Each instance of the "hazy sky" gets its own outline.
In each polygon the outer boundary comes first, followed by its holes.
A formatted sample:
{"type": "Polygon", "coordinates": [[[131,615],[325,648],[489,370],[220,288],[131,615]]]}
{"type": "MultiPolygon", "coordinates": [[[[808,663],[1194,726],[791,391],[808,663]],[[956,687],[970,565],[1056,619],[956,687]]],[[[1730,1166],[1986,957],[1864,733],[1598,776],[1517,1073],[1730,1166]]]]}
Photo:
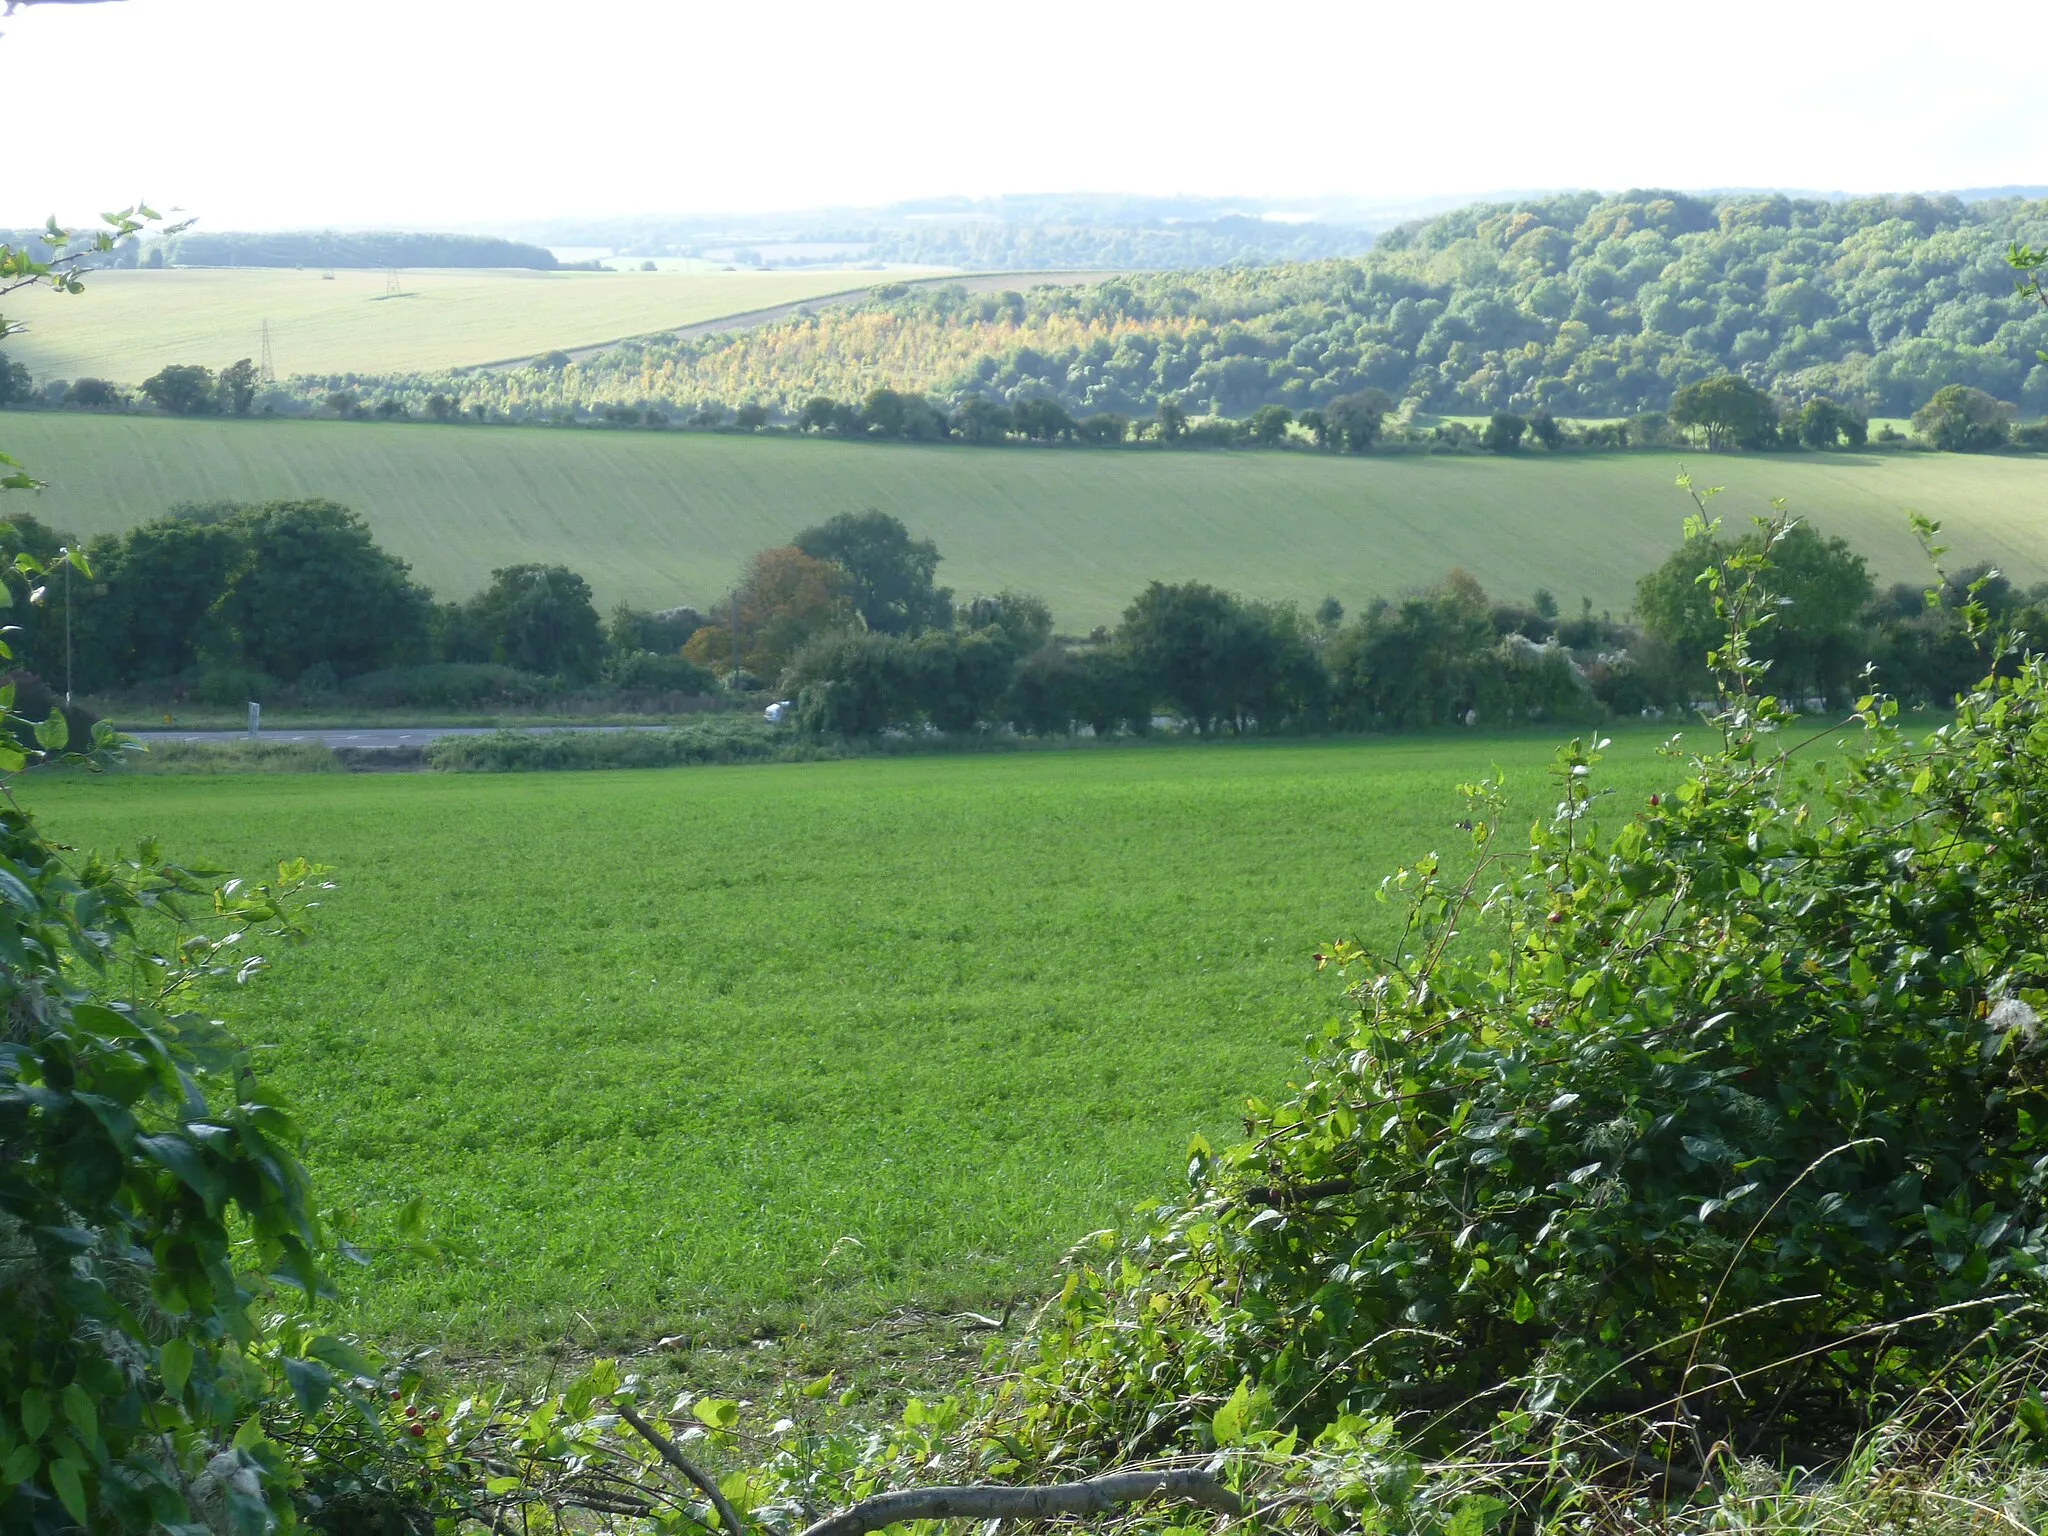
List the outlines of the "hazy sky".
{"type": "Polygon", "coordinates": [[[2037,39],[1986,14],[1952,27],[1901,7],[1803,3],[1581,4],[1133,3],[1129,0],[852,0],[830,5],[750,0],[125,0],[121,4],[32,6],[0,26],[0,99],[12,139],[0,162],[0,225],[86,215],[140,195],[199,214],[210,228],[497,223],[578,214],[757,210],[940,194],[1067,190],[1395,198],[1515,187],[1768,185],[1870,191],[2048,181],[2042,105],[2048,86],[2037,39]]]}

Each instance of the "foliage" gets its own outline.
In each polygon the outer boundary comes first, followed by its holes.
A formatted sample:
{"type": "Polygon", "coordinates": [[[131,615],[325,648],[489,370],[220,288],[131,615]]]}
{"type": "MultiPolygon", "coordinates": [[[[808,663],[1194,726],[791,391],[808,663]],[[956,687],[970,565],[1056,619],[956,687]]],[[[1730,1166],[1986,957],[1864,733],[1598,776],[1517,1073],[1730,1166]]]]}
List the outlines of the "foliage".
{"type": "Polygon", "coordinates": [[[426,761],[431,768],[459,772],[518,772],[572,769],[640,768],[767,761],[789,756],[787,740],[759,721],[714,720],[657,730],[632,728],[606,731],[499,731],[489,735],[447,736],[428,744],[426,761]]]}
{"type": "Polygon", "coordinates": [[[492,571],[490,584],[465,605],[462,617],[465,636],[487,648],[487,654],[454,656],[450,659],[493,662],[527,672],[581,681],[597,674],[604,638],[588,584],[581,576],[559,565],[522,564],[492,571]]]}
{"type": "Polygon", "coordinates": [[[1669,415],[1673,424],[1686,428],[1697,428],[1709,449],[1770,447],[1777,439],[1778,408],[1771,396],[1736,374],[1727,374],[1683,386],[1673,397],[1669,415]]]}
{"type": "Polygon", "coordinates": [[[850,578],[837,563],[815,558],[794,546],[777,546],[757,553],[739,590],[720,601],[713,610],[713,622],[696,631],[682,652],[692,663],[725,674],[735,668],[770,679],[779,676],[792,657],[812,638],[848,623],[854,612],[849,594],[850,578]],[[740,631],[736,646],[731,626],[735,617],[740,631]]]}
{"type": "Polygon", "coordinates": [[[916,635],[927,629],[949,627],[952,620],[951,591],[936,587],[933,579],[940,557],[936,545],[929,539],[913,540],[900,519],[872,508],[863,511],[843,513],[798,534],[792,544],[811,558],[831,562],[846,574],[846,595],[866,628],[882,633],[916,635]]]}
{"type": "Polygon", "coordinates": [[[1595,706],[1569,652],[1556,643],[1558,626],[1537,616],[1534,623],[1515,615],[1535,636],[1497,624],[1493,605],[1471,574],[1455,569],[1441,584],[1393,602],[1377,602],[1333,639],[1326,654],[1338,720],[1356,729],[1412,729],[1482,720],[1491,723],[1568,718],[1590,712],[1595,706]]]}
{"type": "Polygon", "coordinates": [[[713,673],[678,654],[663,654],[648,650],[612,655],[605,666],[604,680],[609,686],[623,690],[655,691],[691,695],[709,695],[718,681],[713,673]]]}
{"type": "Polygon", "coordinates": [[[217,392],[217,382],[212,370],[199,365],[176,364],[165,367],[140,385],[142,394],[161,410],[171,415],[190,416],[217,412],[220,404],[217,392]]]}
{"type": "Polygon", "coordinates": [[[2004,448],[2010,439],[2012,407],[1976,388],[1951,383],[1938,391],[1912,418],[1915,432],[1940,449],[1953,452],[1983,452],[2004,448]]]}
{"type": "MultiPolygon", "coordinates": [[[[1865,559],[1839,537],[1824,537],[1812,525],[1800,523],[1772,537],[1772,589],[1783,605],[1752,643],[1757,656],[1773,663],[1773,682],[1787,698],[1821,697],[1845,705],[1857,690],[1861,668],[1870,658],[1863,618],[1875,592],[1865,559]]],[[[1731,543],[1709,535],[1690,541],[1638,584],[1635,614],[1651,638],[1662,643],[1680,671],[1666,687],[1667,697],[1707,697],[1712,689],[1707,659],[1724,628],[1715,610],[1720,594],[1698,579],[1703,566],[1759,557],[1766,533],[1756,530],[1731,543]]]]}
{"type": "Polygon", "coordinates": [[[1319,721],[1327,705],[1328,683],[1300,613],[1290,606],[1253,603],[1201,583],[1167,585],[1154,581],[1131,603],[1116,634],[1116,647],[1127,660],[1134,679],[1150,700],[1166,704],[1205,736],[1224,726],[1239,735],[1256,726],[1269,732],[1319,721]]]}
{"type": "Polygon", "coordinates": [[[1782,522],[1709,570],[1729,636],[1716,655],[1724,692],[1715,745],[1693,757],[1675,793],[1611,800],[1599,787],[1600,746],[1575,743],[1557,757],[1555,811],[1534,826],[1526,857],[1501,852],[1498,782],[1473,790],[1477,865],[1460,873],[1431,856],[1387,882],[1408,910],[1398,942],[1332,945],[1324,959],[1354,981],[1355,1018],[1328,1027],[1312,1078],[1285,1099],[1251,1106],[1247,1141],[1218,1153],[1195,1143],[1189,1196],[1147,1215],[1121,1244],[1077,1262],[1026,1371],[1020,1426],[1066,1455],[1208,1450],[1254,1425],[1303,1436],[1384,1433],[1405,1413],[1404,1450],[1430,1455],[1486,1433],[1511,1485],[1542,1498],[1542,1448],[1556,1429],[1606,1426],[1615,1452],[1687,1467],[1718,1439],[1740,1454],[1836,1454],[1962,1354],[2013,1342],[2014,1305],[2039,1301],[2048,1240],[2037,1006],[2047,1002],[2034,829],[2044,822],[2048,665],[2034,659],[1967,699],[1954,724],[1909,742],[1882,701],[1866,699],[1845,728],[1863,732],[1828,763],[1806,765],[1748,642],[1771,621],[1767,581],[1782,522]],[[1507,1461],[1524,1448],[1537,1454],[1524,1481],[1507,1461]],[[1207,1405],[1244,1403],[1230,1427],[1207,1405]]]}
{"type": "Polygon", "coordinates": [[[1712,199],[1641,189],[1606,197],[1585,192],[1468,207],[1385,235],[1365,257],[1269,267],[1122,276],[1090,287],[979,295],[951,285],[881,293],[867,303],[708,338],[649,341],[609,352],[548,383],[496,376],[407,379],[405,390],[459,389],[465,399],[542,420],[558,407],[664,401],[673,415],[703,402],[761,398],[792,418],[811,397],[858,402],[877,386],[953,406],[976,394],[1002,405],[1046,398],[1075,418],[1106,411],[1146,419],[1168,398],[1193,415],[1245,415],[1265,404],[1324,411],[1334,399],[1370,388],[1435,411],[1601,417],[1665,410],[1683,386],[1732,373],[1796,406],[1819,395],[1874,414],[1908,414],[1944,385],[1961,382],[2038,410],[2048,406],[2048,369],[2025,361],[2048,346],[2048,314],[2012,289],[2009,244],[2048,237],[2042,204],[1904,196],[1825,201],[1740,193],[1712,199]]]}
{"type": "Polygon", "coordinates": [[[240,662],[276,677],[294,678],[323,661],[345,676],[367,671],[416,651],[425,633],[428,595],[412,583],[407,563],[378,548],[363,520],[342,506],[323,500],[273,502],[247,513],[239,525],[245,554],[213,607],[240,662]]]}

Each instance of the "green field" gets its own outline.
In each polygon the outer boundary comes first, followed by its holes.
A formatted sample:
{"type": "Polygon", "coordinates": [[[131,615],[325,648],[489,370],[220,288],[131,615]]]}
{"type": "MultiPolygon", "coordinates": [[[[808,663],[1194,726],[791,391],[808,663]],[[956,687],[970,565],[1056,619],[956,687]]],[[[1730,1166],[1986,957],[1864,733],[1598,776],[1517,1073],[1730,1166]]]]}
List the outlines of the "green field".
{"type": "MultiPolygon", "coordinates": [[[[1308,453],[1194,453],[860,444],[792,437],[122,417],[19,412],[0,417],[0,440],[53,487],[32,505],[40,517],[87,534],[147,520],[176,500],[326,495],[351,506],[443,596],[467,596],[499,565],[562,561],[590,578],[600,600],[660,606],[714,601],[754,552],[840,510],[880,506],[941,546],[941,578],[964,595],[1014,586],[1044,595],[1068,630],[1109,622],[1148,580],[1206,579],[1252,596],[1313,602],[1333,594],[1352,607],[1465,566],[1496,594],[1523,596],[1546,585],[1571,609],[1582,595],[1619,614],[1630,606],[1635,580],[1676,546],[1687,502],[1671,485],[1681,460],[1667,455],[1338,458],[1308,453]]],[[[1825,530],[1849,536],[1886,580],[1923,580],[1927,569],[1907,529],[1907,508],[1946,520],[1956,560],[1992,559],[2023,583],[2048,579],[2048,457],[1828,454],[1690,458],[1698,479],[1730,487],[1720,506],[1736,528],[1778,494],[1825,530]]]]}
{"type": "MultiPolygon", "coordinates": [[[[340,888],[316,916],[317,939],[250,988],[214,1000],[300,1107],[323,1200],[361,1206],[374,1231],[415,1191],[467,1258],[385,1267],[359,1293],[362,1320],[377,1333],[506,1346],[569,1335],[615,1340],[872,1314],[892,1304],[986,1302],[1038,1288],[1063,1247],[1174,1183],[1191,1132],[1229,1137],[1242,1098],[1284,1086],[1310,1029],[1340,1008],[1338,983],[1313,975],[1311,951],[1333,937],[1385,931],[1395,914],[1371,896],[1396,861],[1459,846],[1457,783],[1503,764],[1527,809],[1546,804],[1547,736],[1309,745],[1165,746],[726,769],[494,778],[423,776],[32,780],[26,797],[60,839],[103,846],[159,832],[172,850],[253,871],[295,852],[334,865],[340,888]]],[[[1673,771],[1639,731],[1616,749],[1623,807],[1673,771]]]]}
{"type": "Polygon", "coordinates": [[[259,358],[262,322],[269,321],[278,375],[423,371],[493,362],[615,340],[830,294],[866,290],[876,274],[719,272],[595,273],[494,270],[405,270],[391,278],[383,271],[291,269],[198,269],[92,273],[84,297],[31,288],[9,298],[6,314],[30,329],[5,342],[5,351],[39,378],[97,376],[132,385],[170,363],[200,363],[217,369],[241,357],[259,358]]]}

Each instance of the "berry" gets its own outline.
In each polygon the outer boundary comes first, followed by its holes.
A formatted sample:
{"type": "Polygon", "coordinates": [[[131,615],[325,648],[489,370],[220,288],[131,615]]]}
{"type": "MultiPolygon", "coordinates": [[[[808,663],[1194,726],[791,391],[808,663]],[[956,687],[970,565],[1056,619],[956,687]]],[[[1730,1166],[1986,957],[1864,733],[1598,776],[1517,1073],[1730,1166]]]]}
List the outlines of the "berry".
{"type": "Polygon", "coordinates": [[[416,1437],[424,1437],[426,1432],[424,1424],[414,1422],[408,1426],[409,1432],[416,1437]]]}

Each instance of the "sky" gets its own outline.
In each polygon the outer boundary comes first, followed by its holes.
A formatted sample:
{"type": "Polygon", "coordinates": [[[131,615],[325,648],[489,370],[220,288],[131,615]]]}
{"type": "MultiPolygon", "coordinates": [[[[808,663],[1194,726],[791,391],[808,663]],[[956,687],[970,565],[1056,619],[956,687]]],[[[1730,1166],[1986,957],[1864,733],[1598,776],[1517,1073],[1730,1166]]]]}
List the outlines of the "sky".
{"type": "Polygon", "coordinates": [[[1027,3],[757,0],[122,0],[104,4],[31,4],[0,25],[0,98],[10,140],[0,161],[0,226],[77,219],[144,197],[214,228],[481,227],[578,216],[759,211],[1006,192],[1089,191],[1285,199],[1329,195],[1393,201],[1526,187],[1791,187],[1868,193],[2043,182],[2043,50],[2015,26],[1939,26],[1921,9],[1811,3],[1422,5],[1290,0],[1278,5],[1039,0],[1027,3]]]}

